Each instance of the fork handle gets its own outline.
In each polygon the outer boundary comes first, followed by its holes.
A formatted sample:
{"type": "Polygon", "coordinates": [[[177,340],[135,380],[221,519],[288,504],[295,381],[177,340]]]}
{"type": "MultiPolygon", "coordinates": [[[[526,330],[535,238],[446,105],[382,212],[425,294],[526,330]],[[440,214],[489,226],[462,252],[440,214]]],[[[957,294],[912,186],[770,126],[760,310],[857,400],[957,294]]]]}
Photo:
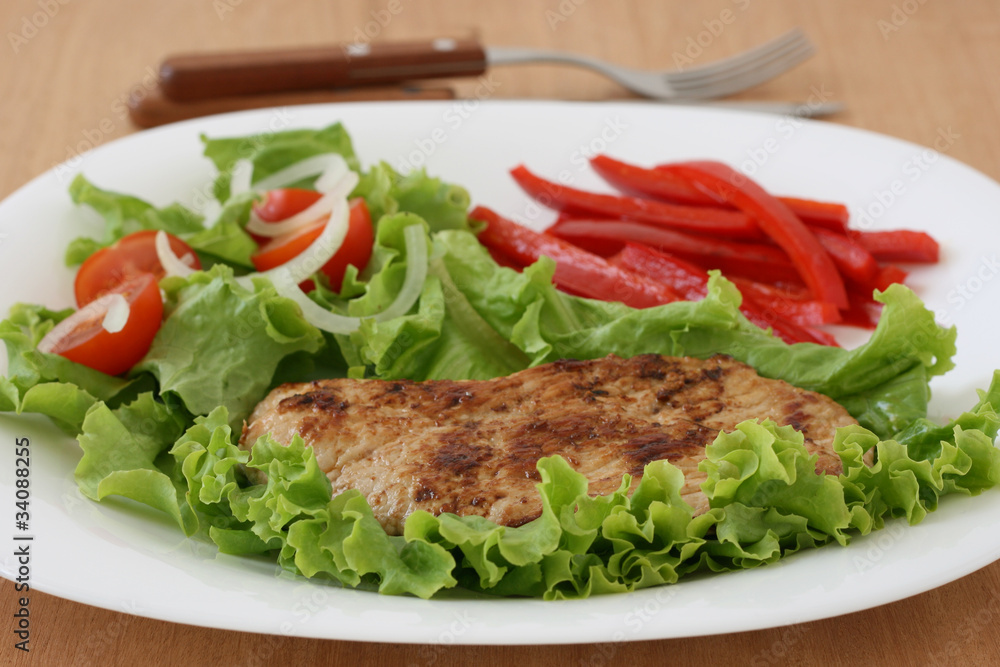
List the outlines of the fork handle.
{"type": "Polygon", "coordinates": [[[191,101],[219,97],[392,83],[415,79],[478,75],[486,70],[485,50],[475,41],[440,38],[418,42],[357,43],[338,46],[280,50],[182,54],[169,57],[161,64],[159,75],[161,88],[165,96],[176,101],[191,101]]]}

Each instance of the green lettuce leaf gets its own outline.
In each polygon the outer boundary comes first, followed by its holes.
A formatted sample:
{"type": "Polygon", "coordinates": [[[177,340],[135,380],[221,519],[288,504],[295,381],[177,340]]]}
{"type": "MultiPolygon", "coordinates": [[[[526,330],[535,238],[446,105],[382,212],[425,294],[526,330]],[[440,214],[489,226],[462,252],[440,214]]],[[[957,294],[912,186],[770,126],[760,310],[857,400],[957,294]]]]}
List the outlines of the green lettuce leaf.
{"type": "Polygon", "coordinates": [[[161,283],[167,294],[166,319],[155,337],[151,349],[133,372],[147,371],[157,378],[162,396],[177,398],[193,415],[207,415],[220,406],[225,407],[233,424],[240,424],[270,387],[274,373],[282,359],[297,352],[315,352],[324,344],[321,333],[303,318],[300,309],[290,300],[279,296],[267,280],[257,279],[253,290],[245,289],[234,281],[231,269],[223,265],[217,265],[207,272],[196,272],[186,279],[168,279],[161,283]]]}
{"type": "Polygon", "coordinates": [[[111,411],[105,403],[96,403],[86,414],[78,440],[83,454],[74,474],[82,494],[96,500],[113,495],[129,498],[163,511],[173,518],[188,536],[197,530],[198,523],[193,509],[183,498],[183,489],[168,472],[157,465],[159,457],[182,432],[187,417],[183,412],[156,401],[151,393],[145,393],[129,404],[111,411]]]}
{"type": "Polygon", "coordinates": [[[160,209],[138,198],[101,189],[87,181],[83,175],[78,175],[71,185],[70,193],[74,203],[91,206],[105,221],[104,234],[100,239],[81,237],[71,242],[66,253],[66,265],[78,265],[96,251],[113,243],[128,234],[143,230],[163,230],[185,240],[202,258],[226,262],[239,267],[253,269],[250,256],[258,246],[244,230],[254,198],[254,193],[247,193],[227,203],[216,220],[207,228],[202,216],[176,203],[160,209]]]}
{"type": "Polygon", "coordinates": [[[183,236],[184,240],[198,252],[211,258],[225,262],[236,267],[252,270],[254,267],[250,258],[259,247],[245,230],[253,203],[256,199],[255,193],[249,192],[232,198],[227,202],[213,224],[192,234],[183,236]]]}
{"type": "Polygon", "coordinates": [[[99,400],[118,402],[120,397],[124,398],[138,381],[110,376],[57,355],[37,351],[37,345],[52,328],[72,313],[72,309],[53,311],[41,306],[16,304],[10,310],[8,318],[0,322],[0,340],[4,341],[8,358],[7,376],[0,378],[0,411],[38,413],[50,417],[61,429],[74,436],[80,431],[86,411],[99,400]]]}
{"type": "Polygon", "coordinates": [[[424,169],[412,171],[404,175],[397,172],[387,163],[381,162],[362,175],[353,195],[364,197],[374,221],[378,222],[384,215],[406,212],[421,216],[434,232],[442,230],[469,230],[469,222],[467,214],[470,204],[469,193],[460,186],[443,182],[438,178],[429,176],[424,169]]]}
{"type": "MultiPolygon", "coordinates": [[[[223,138],[201,137],[204,144],[204,155],[214,163],[219,173],[214,185],[215,196],[221,202],[227,202],[230,195],[230,184],[232,166],[241,158],[253,163],[253,183],[294,163],[322,153],[336,153],[342,155],[352,169],[357,170],[358,164],[350,137],[340,122],[319,130],[298,129],[273,132],[241,137],[223,138]]],[[[292,187],[310,187],[315,177],[289,186],[292,187]]]]}
{"type": "Polygon", "coordinates": [[[76,176],[70,187],[70,195],[74,204],[90,206],[105,220],[104,235],[98,240],[83,236],[70,243],[65,258],[67,265],[71,266],[81,263],[94,252],[113,243],[128,234],[143,230],[162,230],[181,237],[203,230],[203,218],[180,204],[172,204],[161,209],[133,196],[113,192],[96,187],[81,174],[76,176]]]}
{"type": "MultiPolygon", "coordinates": [[[[514,345],[495,332],[468,302],[440,259],[431,259],[429,273],[416,312],[381,323],[364,318],[360,331],[348,336],[338,336],[344,356],[353,366],[351,376],[362,376],[366,373],[376,377],[463,378],[477,374],[492,377],[509,374],[527,367],[529,359],[514,345]]],[[[410,225],[424,225],[423,219],[411,213],[397,213],[383,218],[378,227],[374,255],[382,267],[370,280],[365,294],[350,301],[347,308],[349,315],[362,318],[379,312],[392,302],[403,284],[407,264],[404,231],[410,225]]],[[[427,247],[434,247],[429,238],[427,247]]]]}

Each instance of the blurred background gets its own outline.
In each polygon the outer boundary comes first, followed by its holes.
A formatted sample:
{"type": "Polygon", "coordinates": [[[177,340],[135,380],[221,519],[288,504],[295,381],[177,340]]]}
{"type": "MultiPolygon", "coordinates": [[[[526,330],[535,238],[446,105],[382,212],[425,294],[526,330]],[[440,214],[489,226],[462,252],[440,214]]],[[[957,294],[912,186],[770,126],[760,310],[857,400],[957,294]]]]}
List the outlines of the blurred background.
{"type": "MultiPolygon", "coordinates": [[[[757,0],[708,0],[697,4],[633,0],[611,4],[584,0],[515,1],[500,3],[400,0],[324,3],[299,0],[278,5],[257,0],[180,0],[169,3],[134,3],[123,0],[20,0],[4,3],[1,18],[6,45],[0,58],[0,148],[6,153],[17,147],[17,159],[0,162],[0,192],[6,193],[88,145],[103,143],[137,130],[127,117],[127,98],[153,88],[160,61],[172,53],[275,48],[471,36],[490,46],[524,46],[566,49],[634,67],[656,69],[703,64],[754,46],[799,25],[816,44],[817,54],[795,70],[731,99],[804,102],[819,92],[847,108],[830,120],[930,145],[942,126],[977,139],[957,142],[950,155],[1000,177],[1000,157],[985,148],[1000,140],[998,125],[989,121],[1000,99],[1000,84],[994,74],[1000,7],[989,1],[954,3],[927,1],[761,2],[757,0]]],[[[583,100],[625,99],[634,96],[600,75],[573,67],[542,65],[497,67],[489,71],[490,97],[583,100]]],[[[480,83],[475,78],[428,82],[432,87],[451,86],[458,96],[474,96],[480,83]]]]}

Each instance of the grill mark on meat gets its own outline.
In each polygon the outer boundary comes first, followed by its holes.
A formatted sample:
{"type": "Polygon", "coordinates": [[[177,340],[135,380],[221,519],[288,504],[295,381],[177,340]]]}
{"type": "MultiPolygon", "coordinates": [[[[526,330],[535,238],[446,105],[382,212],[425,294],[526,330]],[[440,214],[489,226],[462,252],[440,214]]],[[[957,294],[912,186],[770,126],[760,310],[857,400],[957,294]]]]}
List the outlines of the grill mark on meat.
{"type": "Polygon", "coordinates": [[[442,435],[440,439],[441,444],[432,455],[432,462],[435,467],[452,475],[463,478],[468,477],[487,462],[493,458],[493,449],[489,447],[478,447],[468,442],[468,434],[463,432],[453,432],[442,435]]]}
{"type": "Polygon", "coordinates": [[[803,425],[808,418],[808,415],[800,410],[797,410],[784,418],[784,425],[789,425],[798,431],[805,431],[808,429],[803,425]]]}
{"type": "Polygon", "coordinates": [[[624,472],[633,475],[633,489],[648,462],[666,458],[686,475],[681,495],[699,514],[707,509],[707,500],[699,487],[706,477],[697,467],[720,429],[729,431],[746,418],[768,418],[804,432],[807,450],[818,455],[817,472],[840,473],[840,460],[831,450],[835,427],[855,423],[843,409],[827,397],[802,390],[780,381],[760,378],[749,366],[722,355],[706,360],[642,355],[629,359],[563,360],[487,381],[332,380],[282,385],[261,402],[245,425],[240,444],[246,449],[265,432],[284,444],[298,434],[315,450],[318,464],[329,477],[335,494],[354,487],[370,500],[375,516],[390,534],[400,534],[406,517],[415,510],[483,516],[508,527],[526,524],[540,515],[538,459],[558,454],[588,479],[592,496],[618,490],[624,472]]]}
{"type": "Polygon", "coordinates": [[[533,514],[526,514],[519,518],[512,521],[506,525],[516,528],[527,524],[541,516],[541,511],[533,514]]]}
{"type": "Polygon", "coordinates": [[[298,408],[309,407],[317,411],[339,413],[345,412],[350,406],[349,402],[341,399],[335,391],[319,389],[304,393],[290,396],[282,400],[279,404],[279,409],[291,412],[298,408]]]}
{"type": "Polygon", "coordinates": [[[629,465],[628,472],[633,475],[640,475],[647,464],[657,460],[665,459],[673,463],[682,459],[695,456],[714,440],[719,431],[694,423],[688,424],[686,428],[682,423],[677,425],[668,432],[658,431],[646,433],[628,440],[622,447],[624,457],[629,465]]]}
{"type": "Polygon", "coordinates": [[[416,502],[422,502],[437,499],[437,495],[432,485],[428,485],[428,483],[421,481],[416,490],[413,497],[416,502]]]}

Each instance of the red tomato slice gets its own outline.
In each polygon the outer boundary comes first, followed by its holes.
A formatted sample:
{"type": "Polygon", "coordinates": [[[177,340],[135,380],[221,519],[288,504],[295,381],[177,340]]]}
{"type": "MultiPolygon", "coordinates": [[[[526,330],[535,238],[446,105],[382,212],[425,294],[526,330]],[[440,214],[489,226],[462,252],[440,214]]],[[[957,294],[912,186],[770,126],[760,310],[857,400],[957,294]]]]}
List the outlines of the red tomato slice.
{"type": "MultiPolygon", "coordinates": [[[[264,200],[254,204],[253,209],[258,218],[265,222],[280,222],[306,209],[321,198],[321,193],[310,190],[295,188],[287,188],[267,191],[264,200]]],[[[249,233],[251,237],[261,246],[267,244],[272,238],[249,233]]]]}
{"type": "MultiPolygon", "coordinates": [[[[83,262],[76,276],[74,287],[77,304],[81,308],[100,296],[112,291],[124,282],[138,275],[146,273],[152,274],[157,281],[165,275],[165,271],[161,265],[155,247],[156,230],[144,230],[127,235],[112,245],[97,251],[83,262]]],[[[170,246],[174,253],[183,260],[189,255],[193,260],[189,265],[196,270],[202,267],[194,250],[187,244],[175,236],[167,234],[170,246]]]]}
{"type": "MultiPolygon", "coordinates": [[[[352,265],[361,270],[367,265],[371,255],[374,238],[370,215],[364,199],[358,198],[351,202],[348,232],[342,245],[336,254],[320,269],[328,278],[333,289],[339,291],[347,266],[352,265]]],[[[300,229],[274,238],[264,245],[250,258],[258,271],[265,271],[284,264],[301,253],[312,244],[322,232],[326,222],[321,220],[300,229]]]]}
{"type": "Polygon", "coordinates": [[[127,371],[144,357],[161,325],[163,306],[157,279],[152,273],[142,273],[128,278],[113,289],[59,323],[39,344],[40,350],[61,355],[73,361],[110,375],[118,375],[127,371]],[[112,333],[103,328],[103,322],[115,294],[124,296],[130,307],[128,320],[120,331],[112,333]]]}

